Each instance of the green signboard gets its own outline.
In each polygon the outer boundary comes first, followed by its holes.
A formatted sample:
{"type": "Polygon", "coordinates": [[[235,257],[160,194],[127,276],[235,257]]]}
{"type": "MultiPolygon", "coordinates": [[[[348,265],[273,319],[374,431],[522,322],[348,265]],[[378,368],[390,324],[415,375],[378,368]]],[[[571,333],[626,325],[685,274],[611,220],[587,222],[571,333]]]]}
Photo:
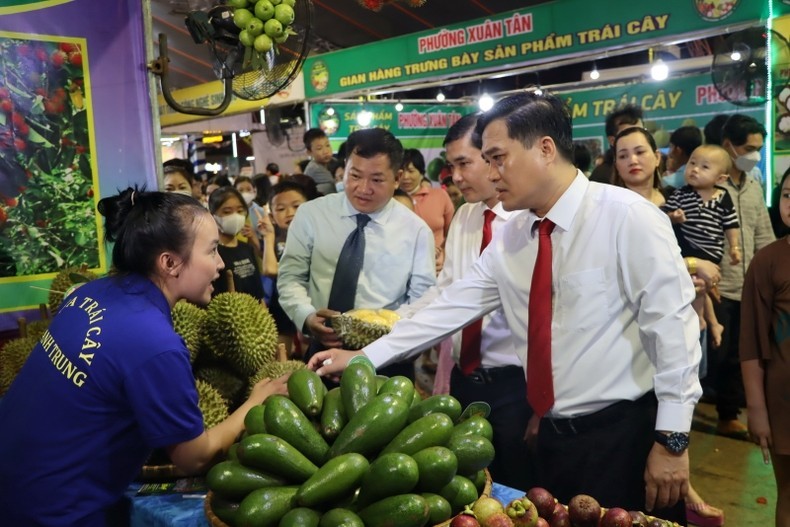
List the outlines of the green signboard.
{"type": "Polygon", "coordinates": [[[448,129],[464,115],[477,111],[477,106],[447,105],[413,104],[404,104],[402,110],[398,111],[394,104],[377,104],[364,107],[358,104],[346,103],[342,104],[314,104],[310,106],[311,127],[321,127],[332,140],[345,140],[350,133],[363,127],[357,121],[359,111],[371,111],[371,123],[363,128],[379,127],[390,131],[401,140],[420,137],[439,137],[443,139],[448,129]]]}
{"type": "Polygon", "coordinates": [[[307,99],[315,99],[383,87],[413,83],[421,80],[508,68],[551,61],[563,56],[582,54],[649,41],[659,41],[730,25],[752,22],[769,17],[768,2],[752,0],[664,0],[658,3],[629,0],[609,0],[604,9],[593,5],[587,0],[557,0],[550,3],[524,8],[493,16],[315,56],[307,59],[304,66],[307,99]]]}

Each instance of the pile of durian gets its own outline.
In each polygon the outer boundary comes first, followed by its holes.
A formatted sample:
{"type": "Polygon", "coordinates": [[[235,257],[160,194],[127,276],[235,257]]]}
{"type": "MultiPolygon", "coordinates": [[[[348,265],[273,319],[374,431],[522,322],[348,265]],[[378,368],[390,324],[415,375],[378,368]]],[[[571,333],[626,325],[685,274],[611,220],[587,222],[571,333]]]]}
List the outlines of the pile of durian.
{"type": "Polygon", "coordinates": [[[189,351],[197,384],[200,408],[203,413],[205,426],[209,428],[222,421],[246,399],[255,383],[264,378],[276,378],[288,372],[305,367],[301,361],[277,362],[278,336],[275,323],[267,308],[250,295],[237,292],[218,293],[204,309],[182,300],[173,307],[172,316],[175,331],[183,338],[189,351]]]}
{"type": "Polygon", "coordinates": [[[331,325],[343,343],[345,348],[355,350],[361,349],[391,331],[393,326],[401,317],[395,311],[387,309],[354,309],[331,318],[331,325]]]}

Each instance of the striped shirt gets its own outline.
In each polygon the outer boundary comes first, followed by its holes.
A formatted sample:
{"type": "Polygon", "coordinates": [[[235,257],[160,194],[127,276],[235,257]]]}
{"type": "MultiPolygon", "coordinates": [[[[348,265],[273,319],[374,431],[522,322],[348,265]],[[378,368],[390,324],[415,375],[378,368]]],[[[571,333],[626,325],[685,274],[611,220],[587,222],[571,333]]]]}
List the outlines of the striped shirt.
{"type": "Polygon", "coordinates": [[[679,225],[679,230],[684,239],[685,243],[709,256],[711,261],[716,262],[721,261],[724,251],[724,231],[739,228],[738,218],[731,198],[727,190],[718,186],[714,187],[721,192],[705,203],[696,190],[686,184],[673,192],[661,209],[666,212],[671,212],[678,209],[682,209],[687,220],[679,225]]]}

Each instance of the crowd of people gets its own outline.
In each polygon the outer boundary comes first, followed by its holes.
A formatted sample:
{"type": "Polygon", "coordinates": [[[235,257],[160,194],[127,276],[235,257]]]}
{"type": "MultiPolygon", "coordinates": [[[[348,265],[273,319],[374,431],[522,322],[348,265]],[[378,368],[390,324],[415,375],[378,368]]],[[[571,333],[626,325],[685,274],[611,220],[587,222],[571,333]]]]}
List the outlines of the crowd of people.
{"type": "Polygon", "coordinates": [[[204,431],[186,349],[171,327],[168,310],[181,298],[200,304],[231,287],[265,302],[289,351],[332,383],[353,357],[364,356],[381,374],[414,377],[416,356],[438,350],[434,393],[450,393],[464,405],[477,400],[490,404],[496,454],[490,469],[494,480],[520,490],[542,485],[563,502],[580,493],[593,495],[605,506],[648,510],[661,517],[708,527],[724,524],[724,512],[706,503],[693,488],[688,455],[689,433],[696,403],[703,396],[716,403],[719,434],[755,441],[772,461],[778,487],[777,526],[790,526],[790,452],[786,439],[790,298],[790,247],[783,226],[790,225],[790,179],[784,174],[769,215],[757,165],[767,131],[746,115],[716,116],[704,130],[683,126],[671,134],[669,151],[661,153],[637,106],[620,107],[606,118],[609,148],[590,175],[591,156],[573,142],[570,113],[557,96],[525,92],[502,99],[488,112],[464,116],[448,130],[444,143],[449,178],[437,185],[426,179],[424,156],[379,127],[353,132],[336,154],[323,130],[311,129],[303,135],[308,158],[301,173],[286,177],[274,163],[254,178],[215,176],[201,185],[184,159],[165,162],[162,193],[130,188],[99,203],[113,249],[113,274],[71,292],[34,357],[25,366],[0,407],[0,427],[20,431],[0,436],[0,449],[19,454],[0,460],[0,506],[14,524],[45,523],[67,509],[76,524],[112,524],[108,512],[152,447],[165,447],[175,464],[188,470],[202,469],[221,457],[241,430],[244,412],[271,394],[285,392],[284,378],[256,385],[246,403],[221,424],[204,431]],[[361,350],[344,350],[328,319],[353,308],[387,308],[402,315],[392,332],[361,350]],[[91,376],[75,390],[52,365],[55,351],[91,376]],[[83,348],[84,335],[102,337],[103,352],[88,356],[83,348]],[[737,418],[745,406],[748,426],[737,418]]]}

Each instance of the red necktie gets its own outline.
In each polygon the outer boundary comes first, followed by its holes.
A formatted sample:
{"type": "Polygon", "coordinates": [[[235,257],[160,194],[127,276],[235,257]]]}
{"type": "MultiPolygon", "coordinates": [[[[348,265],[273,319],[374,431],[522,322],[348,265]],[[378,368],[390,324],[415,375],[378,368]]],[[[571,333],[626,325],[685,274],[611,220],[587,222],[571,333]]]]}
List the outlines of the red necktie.
{"type": "MultiPolygon", "coordinates": [[[[462,334],[461,349],[459,361],[460,369],[464,375],[468,375],[481,365],[481,356],[480,352],[481,342],[482,319],[478,319],[463,329],[462,334]]],[[[492,223],[496,215],[491,209],[484,210],[484,217],[483,234],[480,252],[481,254],[491,240],[492,236],[492,223]]]]}
{"type": "Polygon", "coordinates": [[[554,404],[554,397],[551,352],[552,292],[552,248],[550,235],[555,225],[549,220],[545,219],[539,223],[539,243],[537,257],[533,273],[529,298],[528,317],[527,398],[535,413],[541,418],[554,404]]]}

